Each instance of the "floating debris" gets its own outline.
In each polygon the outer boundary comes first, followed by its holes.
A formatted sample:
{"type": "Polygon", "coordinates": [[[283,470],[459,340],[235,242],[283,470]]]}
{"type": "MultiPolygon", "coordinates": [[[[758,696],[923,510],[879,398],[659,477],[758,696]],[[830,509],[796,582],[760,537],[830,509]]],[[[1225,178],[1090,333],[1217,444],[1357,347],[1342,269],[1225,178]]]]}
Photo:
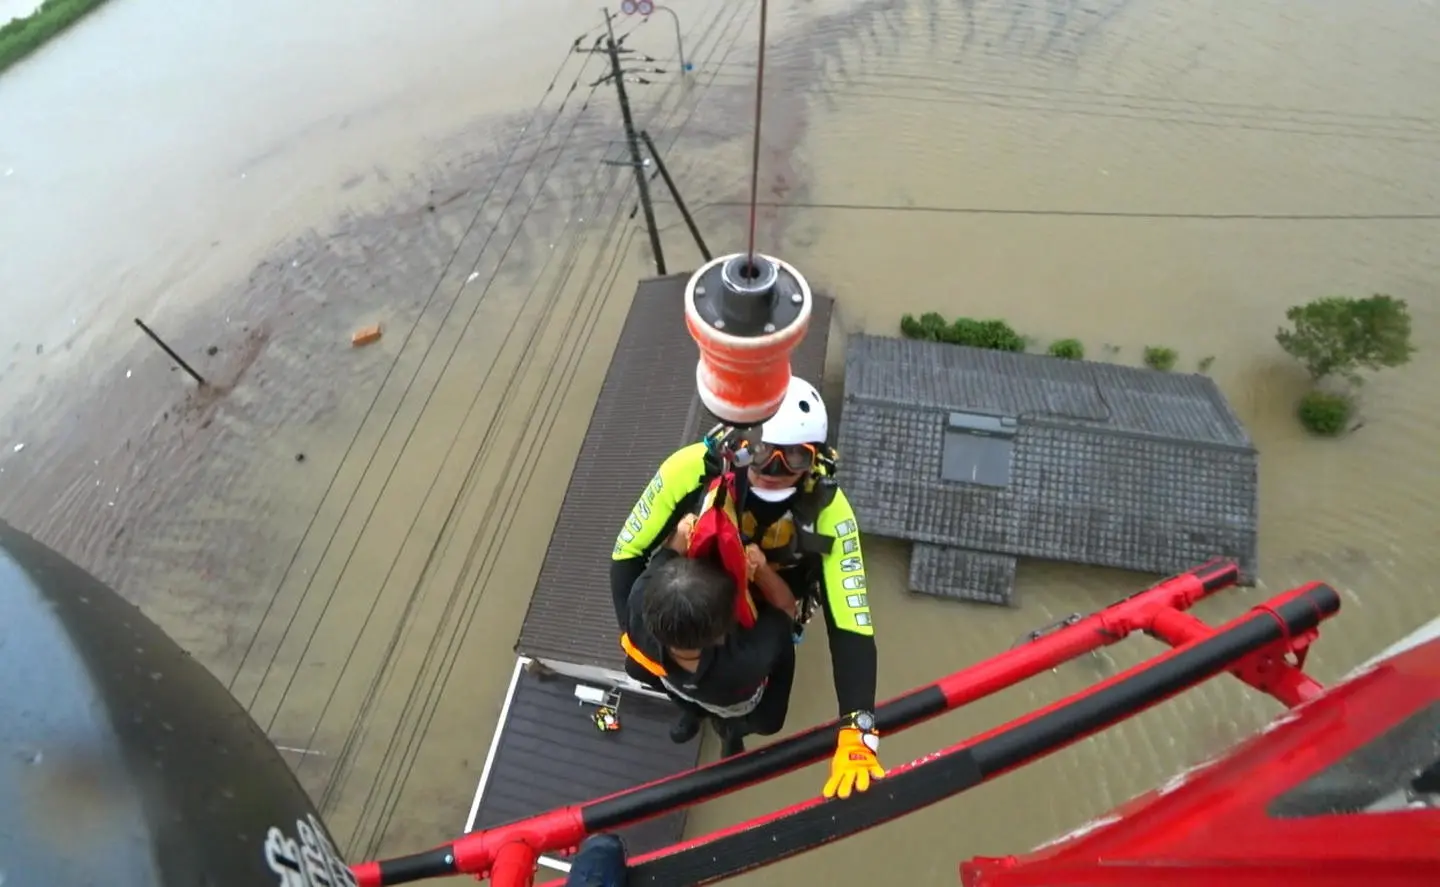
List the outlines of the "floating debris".
{"type": "Polygon", "coordinates": [[[13,452],[19,452],[23,450],[26,444],[23,443],[18,443],[13,446],[13,452]]]}
{"type": "Polygon", "coordinates": [[[471,273],[467,279],[467,283],[472,282],[478,279],[479,275],[478,271],[476,271],[471,273]]]}
{"type": "Polygon", "coordinates": [[[352,336],[352,346],[358,347],[368,345],[380,339],[382,334],[381,328],[379,324],[375,324],[369,326],[363,327],[355,332],[352,336]]]}

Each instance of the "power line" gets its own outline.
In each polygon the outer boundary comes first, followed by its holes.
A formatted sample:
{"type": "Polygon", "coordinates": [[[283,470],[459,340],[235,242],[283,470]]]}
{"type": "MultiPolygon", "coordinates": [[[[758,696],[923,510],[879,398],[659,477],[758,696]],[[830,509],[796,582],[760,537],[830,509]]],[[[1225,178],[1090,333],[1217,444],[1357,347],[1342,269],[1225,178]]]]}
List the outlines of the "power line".
{"type": "MultiPolygon", "coordinates": [[[[1440,212],[1430,213],[1275,213],[1241,212],[1216,213],[1173,211],[1140,211],[996,207],[842,203],[780,202],[761,202],[759,206],[782,209],[963,215],[1106,218],[1164,220],[1239,221],[1440,221],[1440,212]]],[[[712,207],[749,207],[750,201],[715,201],[702,204],[697,211],[712,207]]]]}

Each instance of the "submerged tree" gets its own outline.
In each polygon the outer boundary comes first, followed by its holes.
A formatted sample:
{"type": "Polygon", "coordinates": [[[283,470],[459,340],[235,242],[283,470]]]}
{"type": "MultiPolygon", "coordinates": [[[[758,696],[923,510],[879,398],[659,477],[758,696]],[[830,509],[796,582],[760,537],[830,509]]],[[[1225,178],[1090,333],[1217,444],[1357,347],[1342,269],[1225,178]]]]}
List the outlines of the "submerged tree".
{"type": "Polygon", "coordinates": [[[1313,434],[1326,437],[1334,437],[1342,434],[1348,430],[1354,414],[1355,405],[1354,398],[1347,392],[1332,392],[1315,389],[1308,392],[1301,400],[1298,406],[1297,415],[1302,425],[1313,434]]]}
{"type": "Polygon", "coordinates": [[[1285,315],[1295,329],[1280,329],[1275,337],[1282,348],[1303,364],[1314,381],[1337,375],[1354,384],[1361,383],[1360,369],[1376,370],[1408,363],[1414,349],[1410,343],[1411,320],[1405,301],[1378,294],[1364,299],[1334,296],[1291,307],[1285,315]]]}

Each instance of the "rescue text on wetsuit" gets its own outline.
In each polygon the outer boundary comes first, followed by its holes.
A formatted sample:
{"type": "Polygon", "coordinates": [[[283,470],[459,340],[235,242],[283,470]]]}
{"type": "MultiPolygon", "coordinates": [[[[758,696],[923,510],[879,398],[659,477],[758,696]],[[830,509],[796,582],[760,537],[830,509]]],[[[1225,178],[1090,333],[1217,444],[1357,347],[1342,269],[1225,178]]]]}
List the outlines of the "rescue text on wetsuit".
{"type": "MultiPolygon", "coordinates": [[[[838,491],[815,519],[814,532],[835,539],[830,551],[814,562],[786,569],[782,563],[777,565],[798,596],[809,595],[812,578],[817,572],[827,630],[839,715],[875,708],[876,652],[858,523],[843,491],[838,491]]],[[[618,537],[612,553],[610,579],[617,620],[623,631],[629,624],[628,600],[633,586],[646,567],[647,559],[673,532],[681,517],[698,509],[706,484],[714,472],[708,446],[702,442],[681,448],[666,459],[633,508],[618,537]]],[[[787,503],[767,503],[752,496],[744,504],[752,519],[741,519],[746,525],[769,526],[788,509],[787,503]]]]}
{"type": "Polygon", "coordinates": [[[785,655],[791,644],[791,622],[788,615],[772,607],[761,605],[754,628],[729,633],[721,645],[704,649],[696,669],[692,672],[675,665],[659,642],[646,630],[643,619],[643,602],[653,568],[680,554],[663,547],[635,583],[628,605],[629,623],[622,644],[627,651],[626,669],[629,676],[653,686],[657,680],[676,696],[722,718],[740,718],[754,710],[764,694],[766,683],[777,661],[785,655]]]}

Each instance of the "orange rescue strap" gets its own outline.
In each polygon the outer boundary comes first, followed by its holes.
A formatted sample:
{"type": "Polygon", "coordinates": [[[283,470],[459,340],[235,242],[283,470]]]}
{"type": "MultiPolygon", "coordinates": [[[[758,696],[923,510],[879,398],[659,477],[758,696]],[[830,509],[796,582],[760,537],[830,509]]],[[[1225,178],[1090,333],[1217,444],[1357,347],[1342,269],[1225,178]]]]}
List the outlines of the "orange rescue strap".
{"type": "Polygon", "coordinates": [[[635,647],[628,637],[628,633],[622,633],[620,640],[620,646],[629,658],[657,678],[664,678],[667,674],[665,667],[660,663],[652,659],[635,647]]]}

